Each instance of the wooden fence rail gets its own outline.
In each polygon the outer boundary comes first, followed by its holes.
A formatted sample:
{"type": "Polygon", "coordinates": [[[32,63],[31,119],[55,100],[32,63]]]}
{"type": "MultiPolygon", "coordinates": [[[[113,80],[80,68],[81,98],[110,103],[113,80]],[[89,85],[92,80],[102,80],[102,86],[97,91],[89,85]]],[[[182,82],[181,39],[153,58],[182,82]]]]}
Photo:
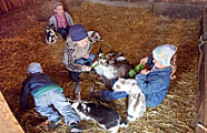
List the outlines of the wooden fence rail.
{"type": "Polygon", "coordinates": [[[27,6],[30,5],[34,4],[34,0],[0,0],[0,13],[6,13],[10,11],[22,8],[27,6]]]}
{"type": "Polygon", "coordinates": [[[198,86],[196,95],[197,99],[196,98],[197,112],[197,117],[196,121],[197,121],[196,133],[206,133],[207,131],[207,94],[207,57],[207,32],[206,34],[207,28],[207,8],[204,9],[203,13],[201,27],[201,39],[200,37],[201,42],[199,45],[199,49],[200,53],[199,55],[198,72],[198,86]]]}

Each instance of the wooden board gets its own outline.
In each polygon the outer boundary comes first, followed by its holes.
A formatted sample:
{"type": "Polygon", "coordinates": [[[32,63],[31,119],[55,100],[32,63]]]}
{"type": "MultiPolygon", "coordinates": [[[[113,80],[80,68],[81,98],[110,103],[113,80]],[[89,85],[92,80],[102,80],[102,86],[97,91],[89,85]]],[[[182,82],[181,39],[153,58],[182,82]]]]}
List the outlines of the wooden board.
{"type": "Polygon", "coordinates": [[[0,90],[0,133],[24,133],[24,132],[20,125],[16,119],[14,115],[11,111],[7,103],[7,102],[1,92],[0,90]]]}
{"type": "Polygon", "coordinates": [[[8,11],[12,10],[12,6],[10,2],[7,0],[0,0],[0,12],[10,12],[8,11]]]}

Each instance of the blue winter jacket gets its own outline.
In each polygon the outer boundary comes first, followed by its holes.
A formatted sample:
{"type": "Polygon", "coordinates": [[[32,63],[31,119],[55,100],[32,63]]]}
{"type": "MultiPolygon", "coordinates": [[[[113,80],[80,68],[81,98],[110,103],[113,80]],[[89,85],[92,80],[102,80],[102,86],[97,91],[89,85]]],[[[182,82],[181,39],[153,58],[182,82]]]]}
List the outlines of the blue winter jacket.
{"type": "Polygon", "coordinates": [[[33,96],[38,93],[39,95],[40,91],[42,92],[45,90],[41,90],[45,88],[48,89],[48,88],[45,87],[50,86],[58,86],[58,84],[51,80],[46,74],[42,73],[35,73],[33,74],[26,79],[23,83],[21,91],[20,104],[21,109],[24,110],[28,109],[29,107],[28,101],[29,99],[29,95],[32,94],[33,96]]]}
{"type": "MultiPolygon", "coordinates": [[[[170,84],[171,78],[170,80],[171,67],[170,67],[163,69],[159,69],[152,71],[151,71],[147,74],[137,74],[136,76],[136,80],[141,90],[145,95],[146,99],[146,103],[148,107],[153,107],[159,105],[164,99],[167,93],[170,84]]],[[[153,65],[152,58],[148,57],[148,61],[147,64],[151,67],[149,68],[153,67],[153,65]]]]}

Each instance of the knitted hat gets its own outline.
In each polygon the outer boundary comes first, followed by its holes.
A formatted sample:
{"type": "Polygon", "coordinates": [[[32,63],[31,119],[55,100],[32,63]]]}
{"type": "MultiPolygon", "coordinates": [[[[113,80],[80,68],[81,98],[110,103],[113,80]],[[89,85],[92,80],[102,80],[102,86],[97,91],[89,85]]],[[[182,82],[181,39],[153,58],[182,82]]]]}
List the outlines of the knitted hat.
{"type": "Polygon", "coordinates": [[[88,34],[86,30],[82,25],[78,24],[71,26],[69,30],[69,34],[70,36],[72,41],[75,42],[82,40],[87,37],[88,37],[88,34]]]}
{"type": "Polygon", "coordinates": [[[31,63],[30,63],[27,69],[27,73],[29,74],[30,73],[34,74],[33,73],[41,72],[42,74],[43,71],[40,64],[41,63],[33,62],[31,63]]]}
{"type": "Polygon", "coordinates": [[[176,52],[177,51],[177,47],[173,45],[169,44],[163,44],[165,45],[161,45],[155,48],[152,52],[154,59],[156,60],[161,64],[166,66],[170,66],[170,62],[172,57],[176,52]]]}

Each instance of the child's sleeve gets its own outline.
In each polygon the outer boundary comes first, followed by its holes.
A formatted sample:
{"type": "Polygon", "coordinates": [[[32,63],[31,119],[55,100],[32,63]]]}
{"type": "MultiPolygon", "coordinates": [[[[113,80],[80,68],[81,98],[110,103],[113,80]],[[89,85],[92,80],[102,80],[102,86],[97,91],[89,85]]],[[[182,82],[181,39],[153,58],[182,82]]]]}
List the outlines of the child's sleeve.
{"type": "Polygon", "coordinates": [[[27,80],[23,82],[21,90],[20,102],[20,106],[21,110],[24,110],[22,111],[29,109],[29,103],[28,103],[30,91],[29,84],[28,85],[27,80]]]}
{"type": "Polygon", "coordinates": [[[66,66],[69,71],[79,72],[84,71],[83,69],[83,65],[82,65],[75,63],[75,60],[72,54],[73,54],[74,50],[72,49],[66,49],[63,55],[63,59],[62,60],[63,62],[66,66]]]}
{"type": "Polygon", "coordinates": [[[49,20],[49,25],[55,25],[55,17],[53,16],[51,16],[49,20]]]}
{"type": "Polygon", "coordinates": [[[149,70],[151,70],[154,65],[152,57],[148,56],[148,60],[146,64],[150,67],[149,70]]]}
{"type": "Polygon", "coordinates": [[[153,79],[149,80],[148,76],[150,75],[148,74],[139,74],[136,76],[136,80],[138,84],[138,85],[143,93],[145,94],[156,93],[154,92],[159,92],[168,88],[170,86],[167,84],[168,82],[163,80],[165,79],[161,77],[156,77],[158,78],[151,80],[153,79]]]}
{"type": "Polygon", "coordinates": [[[57,24],[56,19],[54,15],[52,15],[49,20],[49,26],[51,26],[55,28],[56,31],[57,29],[57,24]]]}
{"type": "Polygon", "coordinates": [[[66,12],[65,11],[67,22],[68,20],[69,26],[75,25],[74,24],[74,23],[72,18],[70,14],[66,12]]]}

